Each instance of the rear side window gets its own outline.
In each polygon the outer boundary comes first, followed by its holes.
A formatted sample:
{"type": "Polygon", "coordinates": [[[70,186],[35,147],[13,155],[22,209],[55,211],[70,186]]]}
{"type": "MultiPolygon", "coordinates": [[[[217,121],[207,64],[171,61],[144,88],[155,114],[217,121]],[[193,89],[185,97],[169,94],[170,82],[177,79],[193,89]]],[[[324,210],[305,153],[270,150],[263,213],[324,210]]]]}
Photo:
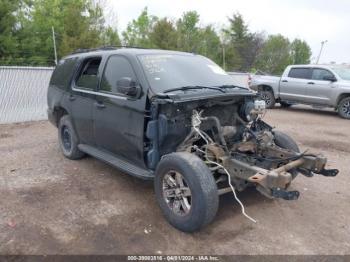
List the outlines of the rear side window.
{"type": "Polygon", "coordinates": [[[314,69],[313,70],[312,75],[312,79],[315,80],[324,80],[325,77],[334,77],[334,75],[329,71],[325,69],[316,68],[314,69]]]}
{"type": "Polygon", "coordinates": [[[117,89],[117,81],[124,77],[128,77],[136,81],[136,76],[130,63],[127,59],[121,56],[111,56],[108,61],[103,74],[101,83],[100,87],[100,91],[105,92],[111,93],[124,96],[124,94],[121,94],[117,89]]]}
{"type": "Polygon", "coordinates": [[[292,78],[305,79],[310,79],[311,75],[311,69],[309,68],[292,68],[289,73],[288,76],[288,77],[292,78]]]}
{"type": "Polygon", "coordinates": [[[67,87],[70,82],[74,72],[77,61],[77,58],[70,58],[66,59],[60,60],[53,73],[50,81],[50,85],[53,85],[63,89],[67,87]]]}
{"type": "Polygon", "coordinates": [[[98,74],[99,68],[101,61],[101,57],[95,57],[91,58],[88,58],[84,60],[81,67],[80,68],[79,73],[76,79],[76,87],[86,89],[90,90],[94,90],[96,87],[98,83],[98,74]]]}

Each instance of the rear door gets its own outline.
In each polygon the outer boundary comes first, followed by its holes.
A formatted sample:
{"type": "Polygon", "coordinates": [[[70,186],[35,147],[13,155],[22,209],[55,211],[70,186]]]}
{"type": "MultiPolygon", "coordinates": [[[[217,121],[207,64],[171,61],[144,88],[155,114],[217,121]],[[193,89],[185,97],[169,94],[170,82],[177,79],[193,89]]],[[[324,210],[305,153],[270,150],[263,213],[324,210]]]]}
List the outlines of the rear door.
{"type": "Polygon", "coordinates": [[[128,77],[138,82],[136,75],[131,64],[126,57],[119,55],[113,55],[108,58],[106,64],[93,108],[94,124],[95,139],[98,147],[134,164],[140,167],[144,167],[143,148],[145,96],[139,99],[129,97],[119,92],[116,85],[118,80],[124,77],[128,77]]]}
{"type": "Polygon", "coordinates": [[[312,69],[305,67],[292,67],[289,72],[287,76],[282,76],[280,82],[280,96],[282,100],[299,101],[301,102],[305,100],[307,87],[310,81],[312,69]]]}
{"type": "Polygon", "coordinates": [[[307,98],[308,102],[315,104],[326,105],[330,104],[330,100],[332,93],[333,89],[337,86],[334,82],[327,80],[323,79],[326,77],[335,77],[333,73],[326,69],[322,68],[313,68],[312,73],[311,81],[309,83],[307,87],[307,98]]]}
{"type": "Polygon", "coordinates": [[[88,57],[83,60],[79,68],[78,73],[75,78],[72,84],[72,88],[71,92],[68,96],[67,100],[70,105],[73,123],[76,131],[78,135],[80,142],[84,144],[94,145],[93,125],[92,112],[93,106],[95,99],[95,92],[97,87],[99,74],[100,73],[101,57],[88,57]]]}

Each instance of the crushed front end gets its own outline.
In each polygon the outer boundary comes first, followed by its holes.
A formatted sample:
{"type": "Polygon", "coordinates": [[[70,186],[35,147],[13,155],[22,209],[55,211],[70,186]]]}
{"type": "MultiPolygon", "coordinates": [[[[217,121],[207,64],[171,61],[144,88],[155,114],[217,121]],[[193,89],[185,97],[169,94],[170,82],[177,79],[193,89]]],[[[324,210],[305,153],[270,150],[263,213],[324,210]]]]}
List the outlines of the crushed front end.
{"type": "Polygon", "coordinates": [[[170,99],[163,100],[159,99],[153,103],[152,118],[147,127],[147,136],[149,140],[147,158],[150,167],[163,155],[175,151],[185,151],[195,154],[205,162],[213,174],[217,182],[219,194],[231,192],[233,188],[239,192],[250,186],[255,186],[260,193],[271,198],[280,198],[288,200],[293,200],[299,197],[299,191],[288,191],[289,186],[294,178],[299,174],[311,177],[315,174],[326,176],[334,176],[338,175],[338,169],[325,169],[327,160],[323,155],[306,151],[300,153],[296,145],[291,147],[278,141],[278,137],[282,135],[283,139],[292,140],[286,135],[277,131],[262,120],[265,110],[265,105],[263,101],[255,100],[254,96],[236,96],[229,98],[212,99],[182,102],[175,102],[170,99]]]}

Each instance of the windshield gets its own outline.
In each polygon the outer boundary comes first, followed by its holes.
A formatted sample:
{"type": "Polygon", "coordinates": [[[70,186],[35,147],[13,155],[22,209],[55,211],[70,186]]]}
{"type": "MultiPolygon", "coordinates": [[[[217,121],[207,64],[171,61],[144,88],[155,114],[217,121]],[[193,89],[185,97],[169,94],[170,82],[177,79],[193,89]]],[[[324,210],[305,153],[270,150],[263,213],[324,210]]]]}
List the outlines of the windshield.
{"type": "Polygon", "coordinates": [[[344,80],[349,80],[350,82],[350,68],[344,67],[334,67],[332,68],[339,76],[339,77],[343,79],[344,80]]]}
{"type": "Polygon", "coordinates": [[[202,86],[209,87],[227,85],[233,85],[233,78],[229,75],[221,68],[216,64],[207,58],[198,55],[164,54],[154,54],[150,55],[140,55],[139,59],[144,69],[148,81],[153,91],[157,93],[161,93],[170,89],[175,89],[188,86],[202,86]]]}

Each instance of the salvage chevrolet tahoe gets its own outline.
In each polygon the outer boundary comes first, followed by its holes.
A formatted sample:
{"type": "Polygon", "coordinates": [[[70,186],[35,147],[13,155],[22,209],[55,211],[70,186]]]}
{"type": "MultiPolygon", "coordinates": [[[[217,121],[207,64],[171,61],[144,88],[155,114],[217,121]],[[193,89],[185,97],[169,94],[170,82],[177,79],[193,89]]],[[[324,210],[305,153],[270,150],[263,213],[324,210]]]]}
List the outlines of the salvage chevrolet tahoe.
{"type": "Polygon", "coordinates": [[[91,50],[80,50],[62,59],[57,66],[50,81],[48,92],[48,118],[58,129],[58,136],[60,147],[64,155],[70,159],[80,159],[86,154],[93,156],[131,175],[145,179],[154,179],[154,188],[157,200],[166,219],[177,229],[187,232],[192,232],[198,230],[212,221],[218,211],[219,195],[232,191],[239,202],[236,192],[252,186],[268,198],[298,199],[299,191],[289,191],[288,187],[298,174],[310,177],[316,174],[327,176],[335,176],[339,171],[335,169],[325,169],[326,160],[324,156],[305,151],[301,152],[297,144],[287,135],[274,129],[262,120],[265,109],[265,102],[259,101],[257,95],[248,89],[234,85],[230,76],[211,60],[199,55],[174,51],[128,48],[102,48],[91,50]]]}

